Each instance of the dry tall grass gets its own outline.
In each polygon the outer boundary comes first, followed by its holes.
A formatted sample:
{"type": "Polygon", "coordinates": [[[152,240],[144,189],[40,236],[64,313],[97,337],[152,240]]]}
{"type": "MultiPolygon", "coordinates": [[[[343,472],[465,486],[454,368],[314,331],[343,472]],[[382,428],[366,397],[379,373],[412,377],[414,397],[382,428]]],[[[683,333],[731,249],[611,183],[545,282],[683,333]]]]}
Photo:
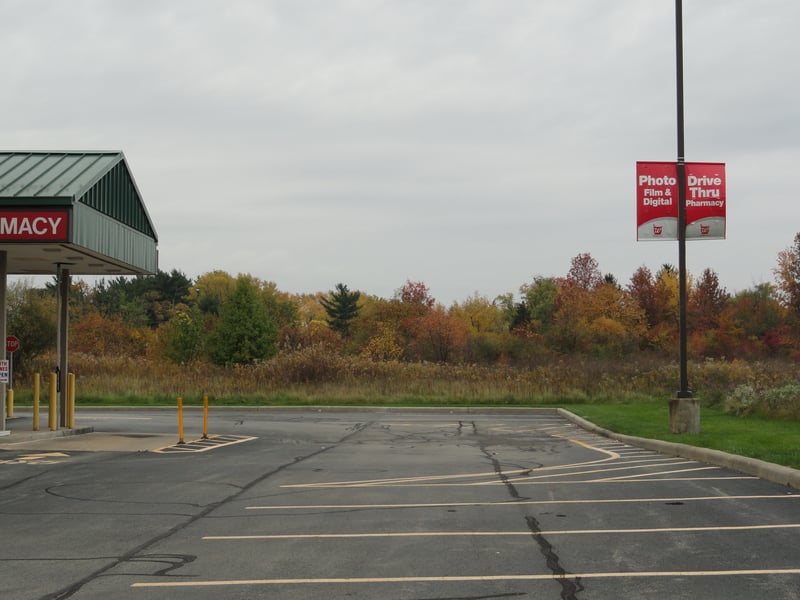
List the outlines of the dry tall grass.
{"type": "MultiPolygon", "coordinates": [[[[191,401],[207,395],[221,402],[334,404],[339,403],[475,404],[520,405],[551,403],[586,403],[674,397],[679,381],[679,365],[645,354],[637,358],[614,361],[569,357],[529,367],[462,365],[371,360],[364,357],[343,355],[324,347],[308,347],[297,351],[283,353],[262,364],[230,368],[201,363],[178,365],[165,361],[123,357],[102,357],[73,353],[70,358],[70,370],[76,374],[79,398],[99,403],[127,401],[147,403],[181,396],[191,401]]],[[[698,398],[710,405],[723,403],[739,385],[750,385],[764,389],[798,381],[797,365],[785,362],[706,361],[690,364],[690,381],[698,398]]],[[[55,356],[40,359],[35,368],[46,374],[55,363],[55,356]]],[[[22,379],[14,386],[21,389],[30,384],[22,379]]]]}

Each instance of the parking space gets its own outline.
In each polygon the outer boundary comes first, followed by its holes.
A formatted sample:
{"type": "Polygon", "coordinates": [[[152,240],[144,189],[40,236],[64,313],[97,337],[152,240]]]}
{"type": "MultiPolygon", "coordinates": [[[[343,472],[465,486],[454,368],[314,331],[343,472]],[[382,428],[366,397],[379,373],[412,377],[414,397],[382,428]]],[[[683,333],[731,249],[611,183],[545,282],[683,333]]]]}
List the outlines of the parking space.
{"type": "MultiPolygon", "coordinates": [[[[160,483],[182,481],[181,501],[195,504],[168,524],[154,525],[151,536],[78,579],[58,598],[385,598],[408,599],[497,598],[800,598],[800,496],[793,490],[734,471],[633,447],[587,432],[554,414],[395,412],[242,412],[219,417],[215,425],[221,436],[247,436],[247,443],[234,443],[203,452],[179,455],[150,453],[121,454],[134,473],[146,462],[148,477],[137,476],[136,502],[160,483]],[[209,486],[228,485],[227,492],[211,494],[209,486]]],[[[164,497],[151,491],[155,509],[164,510],[164,497]]],[[[122,458],[107,457],[102,464],[109,467],[122,458]]],[[[99,488],[83,495],[100,500],[99,488]]],[[[125,493],[113,498],[124,505],[125,493]]]]}

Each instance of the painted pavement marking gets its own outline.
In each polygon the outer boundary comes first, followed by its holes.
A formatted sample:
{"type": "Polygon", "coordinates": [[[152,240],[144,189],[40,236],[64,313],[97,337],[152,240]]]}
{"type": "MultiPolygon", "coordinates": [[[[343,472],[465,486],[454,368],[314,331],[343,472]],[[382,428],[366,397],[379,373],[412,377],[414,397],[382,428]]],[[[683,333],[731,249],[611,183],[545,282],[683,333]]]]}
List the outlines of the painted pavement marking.
{"type": "Polygon", "coordinates": [[[540,581],[612,578],[672,578],[705,577],[755,576],[778,575],[800,575],[800,568],[786,569],[695,571],[614,572],[604,572],[570,573],[562,575],[546,574],[528,574],[453,576],[388,577],[368,578],[334,578],[280,579],[224,580],[194,581],[145,582],[134,583],[130,587],[137,588],[215,587],[236,586],[318,584],[368,584],[391,583],[419,583],[525,581],[540,581]]]}
{"type": "Polygon", "coordinates": [[[706,526],[671,528],[594,529],[580,530],[561,530],[539,531],[534,534],[530,531],[477,531],[455,532],[398,532],[376,533],[343,533],[321,534],[279,534],[219,535],[203,536],[201,540],[212,541],[287,540],[312,539],[318,540],[327,539],[397,538],[436,537],[513,537],[586,535],[637,534],[710,532],[733,532],[761,530],[800,529],[800,523],[790,524],[756,525],[746,526],[706,526]]]}
{"type": "Polygon", "coordinates": [[[778,495],[734,495],[712,496],[654,498],[628,498],[575,500],[567,499],[537,500],[516,500],[493,502],[457,502],[423,503],[372,504],[284,505],[260,506],[247,506],[244,510],[311,510],[360,509],[394,509],[417,508],[460,507],[516,507],[527,505],[621,504],[632,503],[700,502],[744,500],[800,500],[800,494],[787,493],[778,495]]]}
{"type": "Polygon", "coordinates": [[[196,440],[182,444],[176,444],[153,450],[154,453],[169,454],[196,453],[205,452],[214,449],[259,439],[257,437],[233,435],[212,435],[205,439],[196,440]]]}

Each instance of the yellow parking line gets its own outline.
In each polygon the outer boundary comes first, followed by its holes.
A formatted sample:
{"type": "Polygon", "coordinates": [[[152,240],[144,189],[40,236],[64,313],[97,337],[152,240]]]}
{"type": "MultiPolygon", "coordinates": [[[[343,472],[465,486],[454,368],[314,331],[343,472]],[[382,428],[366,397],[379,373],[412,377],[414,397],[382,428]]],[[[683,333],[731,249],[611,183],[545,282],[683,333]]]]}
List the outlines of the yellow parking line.
{"type": "Polygon", "coordinates": [[[617,578],[648,578],[757,576],[776,575],[800,575],[800,568],[781,569],[698,571],[611,572],[581,573],[571,573],[562,575],[546,574],[519,574],[497,575],[405,577],[347,578],[269,579],[235,580],[146,582],[133,583],[130,587],[139,588],[161,588],[260,585],[332,584],[422,583],[523,581],[545,581],[571,579],[617,578]]]}
{"type": "Polygon", "coordinates": [[[800,494],[785,494],[781,495],[755,495],[688,497],[647,498],[596,499],[574,500],[561,499],[545,500],[487,502],[420,503],[394,504],[351,504],[329,505],[292,505],[250,506],[244,508],[247,510],[303,510],[336,509],[386,509],[411,508],[464,507],[517,507],[523,505],[545,505],[556,504],[560,505],[577,504],[597,504],[673,502],[748,500],[769,500],[800,499],[800,494]]]}
{"type": "MultiPolygon", "coordinates": [[[[457,532],[410,532],[364,533],[311,534],[222,535],[218,536],[203,536],[201,540],[216,541],[280,540],[317,539],[340,539],[385,538],[438,537],[504,537],[525,536],[529,537],[535,535],[529,531],[479,531],[457,532]]],[[[800,528],[800,524],[778,524],[776,525],[729,526],[708,526],[673,528],[598,529],[576,530],[562,530],[540,531],[535,534],[549,537],[562,535],[623,534],[684,533],[762,530],[795,529],[800,528]]]]}

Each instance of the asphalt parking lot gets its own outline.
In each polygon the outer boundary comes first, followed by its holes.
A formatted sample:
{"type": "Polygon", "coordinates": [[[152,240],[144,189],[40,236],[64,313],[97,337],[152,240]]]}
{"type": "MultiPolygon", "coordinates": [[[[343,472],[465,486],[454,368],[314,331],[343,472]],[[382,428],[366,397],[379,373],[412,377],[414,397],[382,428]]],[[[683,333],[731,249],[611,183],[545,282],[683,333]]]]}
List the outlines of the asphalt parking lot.
{"type": "MultiPolygon", "coordinates": [[[[555,413],[523,412],[252,410],[212,410],[208,440],[176,445],[175,415],[168,411],[80,411],[78,422],[95,428],[91,434],[9,443],[11,436],[0,438],[0,585],[3,600],[34,599],[388,598],[402,600],[505,598],[603,599],[636,598],[800,598],[800,495],[793,489],[726,468],[647,450],[590,433],[555,413]]],[[[193,442],[202,430],[196,410],[186,418],[186,441],[193,442]]],[[[11,426],[25,427],[25,416],[11,426]]]]}

